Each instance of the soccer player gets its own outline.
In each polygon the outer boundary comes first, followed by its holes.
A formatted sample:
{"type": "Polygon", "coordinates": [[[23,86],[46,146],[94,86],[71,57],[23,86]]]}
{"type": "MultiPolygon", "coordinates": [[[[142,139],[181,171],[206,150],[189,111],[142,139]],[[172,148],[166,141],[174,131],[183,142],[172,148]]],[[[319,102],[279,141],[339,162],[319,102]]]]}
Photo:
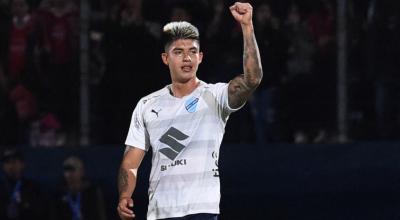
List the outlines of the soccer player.
{"type": "Polygon", "coordinates": [[[141,99],[134,110],[131,123],[125,144],[126,148],[118,175],[119,203],[117,209],[121,219],[130,219],[134,218],[132,195],[136,184],[137,171],[146,151],[151,147],[153,152],[149,186],[149,202],[147,219],[216,220],[219,213],[220,187],[218,168],[218,154],[226,123],[230,114],[243,106],[250,95],[260,83],[263,73],[259,53],[252,22],[252,6],[247,3],[236,3],[229,8],[233,16],[241,25],[244,43],[244,52],[243,56],[244,74],[236,77],[228,83],[207,84],[197,78],[196,73],[204,55],[200,51],[199,34],[197,28],[186,22],[171,22],[164,26],[163,30],[165,50],[161,55],[163,63],[169,67],[172,83],[164,88],[141,99]]]}

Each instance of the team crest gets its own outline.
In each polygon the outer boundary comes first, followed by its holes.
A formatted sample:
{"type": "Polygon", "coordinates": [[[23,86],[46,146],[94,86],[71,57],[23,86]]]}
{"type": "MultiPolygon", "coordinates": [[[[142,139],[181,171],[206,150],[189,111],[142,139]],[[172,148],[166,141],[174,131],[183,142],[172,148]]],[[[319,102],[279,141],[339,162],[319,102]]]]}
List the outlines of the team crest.
{"type": "Polygon", "coordinates": [[[196,110],[199,99],[199,98],[194,97],[190,97],[185,103],[185,107],[188,112],[191,113],[195,112],[196,110]]]}

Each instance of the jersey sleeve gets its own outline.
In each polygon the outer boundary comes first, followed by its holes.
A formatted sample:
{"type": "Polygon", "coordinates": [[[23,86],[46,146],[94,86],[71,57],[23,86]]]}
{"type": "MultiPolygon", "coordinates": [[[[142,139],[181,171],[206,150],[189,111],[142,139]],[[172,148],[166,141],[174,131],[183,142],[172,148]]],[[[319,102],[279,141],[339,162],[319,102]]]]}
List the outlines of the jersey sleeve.
{"type": "Polygon", "coordinates": [[[229,115],[229,114],[238,110],[244,106],[245,104],[237,108],[231,108],[229,105],[229,100],[228,91],[229,83],[219,83],[215,84],[214,90],[217,101],[220,107],[222,108],[221,111],[229,115]]]}
{"type": "Polygon", "coordinates": [[[125,143],[125,145],[132,147],[135,147],[146,151],[150,148],[149,139],[145,127],[143,115],[143,110],[144,104],[143,100],[140,100],[133,112],[129,129],[127,137],[125,143]]]}

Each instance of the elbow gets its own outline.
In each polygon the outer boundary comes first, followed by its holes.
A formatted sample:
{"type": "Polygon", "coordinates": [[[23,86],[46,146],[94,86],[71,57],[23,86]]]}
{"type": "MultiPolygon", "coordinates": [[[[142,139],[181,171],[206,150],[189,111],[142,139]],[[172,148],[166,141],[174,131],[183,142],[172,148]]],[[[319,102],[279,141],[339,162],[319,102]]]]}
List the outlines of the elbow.
{"type": "Polygon", "coordinates": [[[262,80],[263,74],[262,70],[260,69],[258,72],[257,70],[257,74],[253,74],[253,75],[247,78],[247,83],[249,87],[254,88],[258,87],[260,84],[262,80]]]}
{"type": "Polygon", "coordinates": [[[261,82],[261,78],[257,78],[259,79],[250,80],[248,81],[248,85],[250,88],[254,88],[253,89],[258,87],[261,82]]]}

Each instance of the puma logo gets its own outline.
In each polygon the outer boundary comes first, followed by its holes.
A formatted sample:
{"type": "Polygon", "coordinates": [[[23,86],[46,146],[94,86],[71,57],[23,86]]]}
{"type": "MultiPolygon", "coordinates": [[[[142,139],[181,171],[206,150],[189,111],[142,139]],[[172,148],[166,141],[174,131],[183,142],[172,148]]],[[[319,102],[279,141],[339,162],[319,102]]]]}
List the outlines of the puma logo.
{"type": "Polygon", "coordinates": [[[158,119],[158,116],[160,115],[158,115],[161,110],[160,108],[158,111],[157,111],[153,109],[150,111],[155,114],[158,119]]]}

